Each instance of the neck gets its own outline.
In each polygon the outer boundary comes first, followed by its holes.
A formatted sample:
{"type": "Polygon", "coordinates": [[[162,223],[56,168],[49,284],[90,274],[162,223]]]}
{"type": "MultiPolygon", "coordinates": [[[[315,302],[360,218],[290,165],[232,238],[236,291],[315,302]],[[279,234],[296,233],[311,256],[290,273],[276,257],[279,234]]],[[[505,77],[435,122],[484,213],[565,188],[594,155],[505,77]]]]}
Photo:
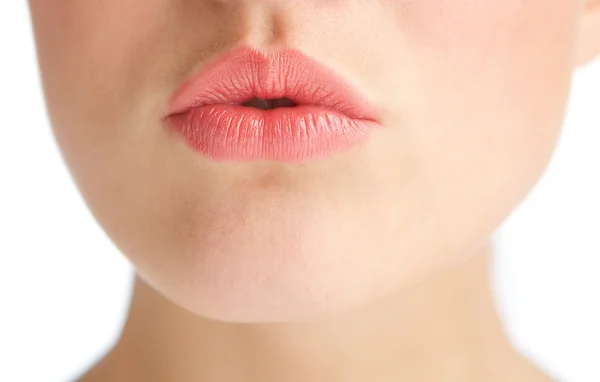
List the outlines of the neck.
{"type": "MultiPolygon", "coordinates": [[[[95,374],[103,373],[110,381],[177,381],[181,382],[238,381],[315,381],[350,382],[408,380],[431,381],[496,381],[515,380],[514,371],[519,370],[534,375],[533,368],[513,350],[503,331],[490,288],[489,269],[490,249],[486,248],[453,270],[416,285],[412,289],[352,312],[310,323],[252,324],[235,324],[212,321],[193,315],[169,302],[141,280],[136,279],[129,315],[118,344],[96,369],[95,374]]],[[[527,380],[543,380],[529,376],[527,380]]]]}

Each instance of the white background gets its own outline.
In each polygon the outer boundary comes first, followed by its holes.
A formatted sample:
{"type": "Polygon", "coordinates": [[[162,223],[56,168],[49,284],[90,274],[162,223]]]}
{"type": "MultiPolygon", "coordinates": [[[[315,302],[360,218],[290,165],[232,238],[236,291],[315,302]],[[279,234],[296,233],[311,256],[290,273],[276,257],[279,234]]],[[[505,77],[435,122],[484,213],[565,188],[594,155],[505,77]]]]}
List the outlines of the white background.
{"type": "MultiPolygon", "coordinates": [[[[26,3],[15,0],[1,0],[0,5],[0,382],[67,381],[89,365],[115,341],[125,316],[130,284],[130,268],[91,216],[72,182],[52,137],[44,109],[26,3]]],[[[536,362],[564,382],[600,382],[600,60],[576,72],[565,129],[554,158],[544,176],[529,196],[499,230],[496,281],[498,296],[507,328],[516,345],[536,362]]]]}

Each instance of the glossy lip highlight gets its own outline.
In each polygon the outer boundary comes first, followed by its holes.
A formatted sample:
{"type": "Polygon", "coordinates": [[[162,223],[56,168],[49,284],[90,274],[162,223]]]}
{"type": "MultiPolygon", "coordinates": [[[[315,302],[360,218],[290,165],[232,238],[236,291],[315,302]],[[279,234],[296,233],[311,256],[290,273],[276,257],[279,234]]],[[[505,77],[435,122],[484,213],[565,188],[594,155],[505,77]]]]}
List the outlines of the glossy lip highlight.
{"type": "Polygon", "coordinates": [[[376,119],[374,110],[367,99],[332,70],[297,50],[291,49],[281,50],[269,55],[247,46],[243,46],[227,53],[205,67],[200,74],[182,86],[173,97],[166,120],[172,128],[183,136],[192,148],[216,161],[232,161],[271,160],[289,162],[295,162],[320,158],[355,146],[366,141],[373,130],[380,126],[376,119]],[[288,98],[297,104],[293,107],[284,107],[266,110],[241,105],[254,97],[264,99],[288,98]]]}

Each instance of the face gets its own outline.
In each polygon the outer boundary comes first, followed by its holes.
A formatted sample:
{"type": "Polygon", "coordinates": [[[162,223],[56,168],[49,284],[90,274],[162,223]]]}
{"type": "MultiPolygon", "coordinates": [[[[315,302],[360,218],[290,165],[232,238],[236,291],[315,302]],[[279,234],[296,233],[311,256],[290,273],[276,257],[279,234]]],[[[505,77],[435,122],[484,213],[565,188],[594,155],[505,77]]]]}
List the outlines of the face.
{"type": "Polygon", "coordinates": [[[141,0],[108,0],[101,3],[75,0],[29,0],[44,87],[54,134],[75,180],[96,219],[146,282],[179,306],[206,317],[235,322],[282,321],[314,318],[325,312],[353,308],[395,293],[424,277],[450,267],[487,245],[494,231],[539,180],[549,160],[561,128],[572,73],[585,36],[581,31],[588,12],[583,0],[427,0],[333,1],[317,5],[307,1],[141,0]],[[294,47],[336,70],[364,93],[376,110],[381,126],[364,144],[319,160],[296,163],[269,161],[222,162],[201,156],[162,123],[171,97],[190,74],[224,52],[243,43],[260,48],[294,47]]]}

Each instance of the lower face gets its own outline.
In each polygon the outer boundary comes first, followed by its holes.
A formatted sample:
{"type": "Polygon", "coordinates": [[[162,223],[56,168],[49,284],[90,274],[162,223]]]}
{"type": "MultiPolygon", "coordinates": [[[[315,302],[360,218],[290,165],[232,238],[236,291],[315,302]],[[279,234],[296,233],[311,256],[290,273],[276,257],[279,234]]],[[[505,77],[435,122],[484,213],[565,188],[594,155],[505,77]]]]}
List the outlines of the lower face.
{"type": "Polygon", "coordinates": [[[240,322],[286,321],[313,318],[325,312],[349,309],[395,293],[423,277],[448,268],[487,245],[494,231],[531,189],[545,169],[559,134],[571,79],[576,30],[583,0],[451,0],[335,2],[318,6],[306,1],[242,1],[105,0],[101,5],[75,0],[29,0],[46,98],[53,129],[69,169],[96,219],[144,280],[171,301],[196,314],[215,319],[240,322]],[[276,45],[299,49],[350,78],[369,97],[380,116],[381,127],[363,144],[317,161],[297,164],[270,161],[218,162],[197,153],[161,122],[169,100],[188,72],[242,42],[261,48],[276,45]]]}

